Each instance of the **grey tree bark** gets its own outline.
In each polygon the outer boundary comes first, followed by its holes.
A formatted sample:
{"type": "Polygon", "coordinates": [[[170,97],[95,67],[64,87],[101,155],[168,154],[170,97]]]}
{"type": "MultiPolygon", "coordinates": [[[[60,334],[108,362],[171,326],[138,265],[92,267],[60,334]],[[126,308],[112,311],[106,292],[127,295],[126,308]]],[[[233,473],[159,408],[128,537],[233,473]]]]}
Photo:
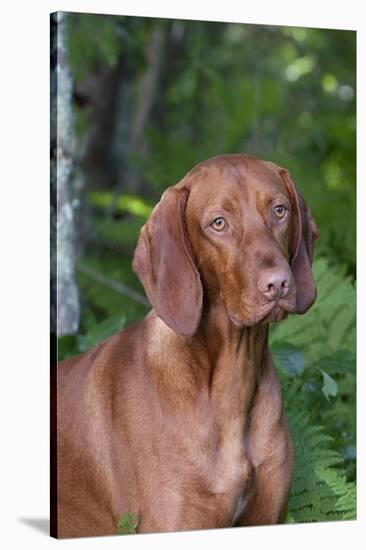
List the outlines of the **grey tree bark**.
{"type": "Polygon", "coordinates": [[[67,60],[66,48],[67,32],[67,14],[60,12],[51,15],[51,332],[59,335],[72,334],[78,331],[80,311],[78,291],[75,279],[74,209],[72,200],[71,183],[73,164],[72,157],[73,143],[72,94],[72,79],[67,60]]]}

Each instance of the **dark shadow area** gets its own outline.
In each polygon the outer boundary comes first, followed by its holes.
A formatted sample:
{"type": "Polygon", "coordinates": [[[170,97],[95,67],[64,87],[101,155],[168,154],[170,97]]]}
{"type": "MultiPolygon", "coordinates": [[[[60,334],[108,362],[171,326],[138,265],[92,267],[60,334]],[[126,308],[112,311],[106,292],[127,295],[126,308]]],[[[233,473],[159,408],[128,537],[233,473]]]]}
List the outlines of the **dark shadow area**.
{"type": "Polygon", "coordinates": [[[50,523],[49,518],[18,518],[18,521],[35,529],[44,534],[49,536],[50,528],[50,523]]]}

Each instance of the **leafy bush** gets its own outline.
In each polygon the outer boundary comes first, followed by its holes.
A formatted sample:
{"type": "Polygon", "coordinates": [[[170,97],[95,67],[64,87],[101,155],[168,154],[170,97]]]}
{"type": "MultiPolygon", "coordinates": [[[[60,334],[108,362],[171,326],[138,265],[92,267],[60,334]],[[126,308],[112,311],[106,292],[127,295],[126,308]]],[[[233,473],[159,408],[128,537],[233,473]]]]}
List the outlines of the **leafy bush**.
{"type": "Polygon", "coordinates": [[[295,476],[291,491],[288,510],[287,523],[351,519],[356,519],[356,489],[354,482],[347,482],[344,472],[344,467],[342,456],[331,448],[332,438],[326,435],[323,427],[318,425],[312,425],[307,414],[302,410],[295,412],[291,408],[288,415],[290,430],[292,434],[295,452],[295,476]]]}
{"type": "Polygon", "coordinates": [[[319,521],[356,518],[355,466],[356,462],[355,409],[355,354],[356,334],[355,287],[339,270],[330,267],[328,261],[322,258],[314,263],[314,272],[317,280],[318,300],[305,317],[293,316],[278,325],[273,326],[270,338],[273,357],[281,379],[284,403],[295,448],[295,475],[289,505],[288,522],[319,521]]]}

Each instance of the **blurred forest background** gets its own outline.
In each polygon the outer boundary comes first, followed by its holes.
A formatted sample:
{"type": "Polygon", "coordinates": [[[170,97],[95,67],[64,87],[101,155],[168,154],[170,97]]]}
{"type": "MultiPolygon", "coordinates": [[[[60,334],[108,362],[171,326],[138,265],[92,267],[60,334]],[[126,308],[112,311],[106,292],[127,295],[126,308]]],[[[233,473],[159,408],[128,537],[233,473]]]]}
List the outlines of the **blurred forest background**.
{"type": "MultiPolygon", "coordinates": [[[[310,206],[320,231],[314,266],[318,287],[318,301],[305,317],[293,317],[271,328],[271,344],[283,387],[284,400],[296,449],[297,467],[287,522],[355,518],[356,509],[356,426],[355,422],[356,270],[356,122],[355,103],[356,81],[356,32],[348,31],[83,14],[52,14],[51,19],[51,91],[59,94],[52,104],[51,161],[51,188],[58,205],[51,218],[58,233],[58,354],[60,359],[85,351],[99,341],[145,315],[149,307],[142,288],[130,267],[139,231],[165,188],[178,182],[197,162],[221,153],[248,153],[287,167],[310,206]]],[[[56,305],[55,256],[52,263],[52,304],[56,305]]],[[[53,309],[52,329],[56,332],[56,316],[53,309]]]]}

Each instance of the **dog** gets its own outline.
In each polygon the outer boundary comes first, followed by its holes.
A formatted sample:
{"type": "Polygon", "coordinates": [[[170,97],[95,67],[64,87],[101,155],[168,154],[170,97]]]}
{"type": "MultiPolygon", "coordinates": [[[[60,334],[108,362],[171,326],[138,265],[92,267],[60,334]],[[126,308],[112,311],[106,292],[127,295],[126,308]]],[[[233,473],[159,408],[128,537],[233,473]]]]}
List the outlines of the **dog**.
{"type": "Polygon", "coordinates": [[[177,184],[166,190],[141,231],[133,259],[133,268],[142,283],[153,308],[144,319],[111,337],[84,354],[61,362],[58,367],[57,453],[57,537],[69,537],[117,534],[118,519],[124,514],[135,514],[139,520],[137,532],[160,532],[280,523],[285,519],[293,473],[294,453],[282,406],[280,387],[268,345],[269,323],[281,321],[289,314],[304,314],[316,299],[316,288],[311,270],[314,243],[319,233],[310,211],[286,170],[273,163],[239,154],[214,157],[197,165],[177,184]]]}

